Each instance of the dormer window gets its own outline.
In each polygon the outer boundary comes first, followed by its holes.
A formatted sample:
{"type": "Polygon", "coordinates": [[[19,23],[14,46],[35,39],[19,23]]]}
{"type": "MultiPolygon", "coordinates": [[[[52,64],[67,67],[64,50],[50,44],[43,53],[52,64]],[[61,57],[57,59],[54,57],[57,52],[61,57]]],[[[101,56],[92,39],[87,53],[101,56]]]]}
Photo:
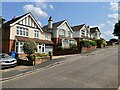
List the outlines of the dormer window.
{"type": "Polygon", "coordinates": [[[34,30],[34,37],[37,38],[39,37],[39,31],[38,30],[34,30]]]}

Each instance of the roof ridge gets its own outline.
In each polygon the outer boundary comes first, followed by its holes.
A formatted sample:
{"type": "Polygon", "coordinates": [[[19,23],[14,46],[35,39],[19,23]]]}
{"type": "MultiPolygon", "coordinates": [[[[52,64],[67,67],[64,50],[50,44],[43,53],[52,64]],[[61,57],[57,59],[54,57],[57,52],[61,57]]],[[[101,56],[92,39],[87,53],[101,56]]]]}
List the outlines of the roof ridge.
{"type": "Polygon", "coordinates": [[[80,25],[71,26],[73,27],[85,25],[86,24],[82,24],[80,25]]]}

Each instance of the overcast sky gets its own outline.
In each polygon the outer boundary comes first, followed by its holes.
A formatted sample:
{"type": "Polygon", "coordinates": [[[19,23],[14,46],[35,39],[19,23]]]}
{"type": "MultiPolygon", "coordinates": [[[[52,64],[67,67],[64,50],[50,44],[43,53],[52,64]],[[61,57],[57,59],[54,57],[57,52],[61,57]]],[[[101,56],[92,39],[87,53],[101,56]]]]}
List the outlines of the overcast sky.
{"type": "Polygon", "coordinates": [[[85,23],[86,25],[93,26],[97,26],[99,27],[102,34],[101,37],[106,39],[107,40],[111,39],[112,38],[116,38],[112,35],[114,28],[114,24],[117,22],[118,18],[118,3],[114,2],[46,2],[42,1],[44,2],[3,2],[2,5],[2,15],[7,21],[16,16],[22,15],[27,12],[31,12],[37,20],[41,25],[42,26],[46,25],[49,17],[52,16],[53,22],[61,21],[62,20],[67,19],[68,23],[73,26],[78,25],[85,23]]]}

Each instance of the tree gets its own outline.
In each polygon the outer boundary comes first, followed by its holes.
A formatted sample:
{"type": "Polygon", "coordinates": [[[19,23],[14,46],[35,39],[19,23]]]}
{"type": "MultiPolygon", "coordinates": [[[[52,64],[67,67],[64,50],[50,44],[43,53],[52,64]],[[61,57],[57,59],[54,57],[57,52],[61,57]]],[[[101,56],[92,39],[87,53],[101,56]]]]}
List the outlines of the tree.
{"type": "Polygon", "coordinates": [[[28,55],[29,56],[34,53],[35,53],[35,52],[37,49],[36,43],[33,41],[26,41],[23,46],[23,49],[24,53],[28,55]]]}
{"type": "Polygon", "coordinates": [[[115,24],[114,29],[114,33],[113,31],[114,36],[118,36],[120,40],[120,21],[119,19],[118,23],[115,24]]]}

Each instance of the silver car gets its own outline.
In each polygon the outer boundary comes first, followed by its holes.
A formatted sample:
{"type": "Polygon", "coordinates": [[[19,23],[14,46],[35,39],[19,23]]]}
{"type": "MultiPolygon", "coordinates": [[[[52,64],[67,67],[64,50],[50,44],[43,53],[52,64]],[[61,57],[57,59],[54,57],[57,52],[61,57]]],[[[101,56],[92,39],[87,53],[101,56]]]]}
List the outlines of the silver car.
{"type": "Polygon", "coordinates": [[[0,57],[1,67],[3,68],[7,67],[16,66],[17,64],[17,60],[14,58],[13,58],[7,54],[5,53],[0,53],[0,57]]]}

